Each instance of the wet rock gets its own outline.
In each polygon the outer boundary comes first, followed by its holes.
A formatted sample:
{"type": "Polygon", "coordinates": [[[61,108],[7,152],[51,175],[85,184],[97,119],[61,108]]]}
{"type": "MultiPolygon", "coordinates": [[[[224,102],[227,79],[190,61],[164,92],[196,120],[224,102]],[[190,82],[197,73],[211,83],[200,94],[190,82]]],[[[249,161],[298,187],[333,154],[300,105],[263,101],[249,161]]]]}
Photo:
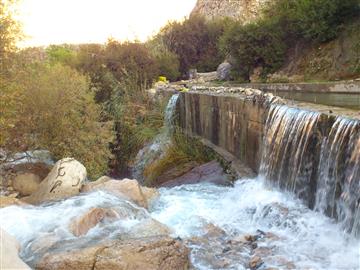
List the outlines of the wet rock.
{"type": "Polygon", "coordinates": [[[222,237],[226,235],[226,232],[222,229],[220,227],[213,225],[215,224],[210,223],[206,225],[204,229],[206,233],[205,234],[206,237],[214,238],[215,237],[222,237]]]}
{"type": "Polygon", "coordinates": [[[1,257],[0,265],[0,269],[5,269],[3,270],[9,269],[24,270],[22,269],[30,270],[31,268],[23,262],[20,258],[18,254],[19,253],[20,245],[15,238],[10,235],[5,231],[0,228],[0,259],[1,257]]]}
{"type": "Polygon", "coordinates": [[[255,257],[252,257],[249,263],[250,270],[251,269],[256,269],[260,267],[263,263],[262,259],[260,258],[262,257],[257,256],[253,256],[255,257]]]}
{"type": "Polygon", "coordinates": [[[150,270],[154,269],[188,269],[189,265],[188,250],[180,241],[172,239],[168,237],[153,237],[149,238],[135,239],[127,241],[116,240],[110,243],[96,245],[79,250],[72,250],[60,252],[51,252],[44,256],[35,268],[41,270],[54,269],[61,270],[74,269],[83,270],[102,269],[106,270],[125,269],[129,270],[144,269],[150,270]]]}
{"type": "Polygon", "coordinates": [[[30,195],[36,191],[39,187],[42,179],[39,175],[31,173],[25,173],[21,174],[17,174],[12,181],[12,185],[14,189],[20,193],[20,195],[25,196],[30,195]]]}
{"type": "Polygon", "coordinates": [[[269,257],[267,261],[268,261],[269,264],[272,264],[277,266],[281,268],[279,269],[285,269],[289,270],[292,269],[296,269],[296,267],[294,263],[290,261],[286,258],[282,256],[272,256],[274,257],[269,257]]]}
{"type": "Polygon", "coordinates": [[[256,248],[255,248],[253,252],[254,252],[254,255],[260,257],[264,257],[272,255],[273,253],[272,249],[269,247],[258,247],[256,248]]]}
{"type": "Polygon", "coordinates": [[[81,190],[83,192],[89,192],[97,190],[102,190],[124,198],[129,200],[133,202],[142,207],[147,208],[151,200],[158,196],[158,193],[156,189],[144,187],[140,186],[136,180],[127,179],[119,180],[110,180],[99,179],[98,181],[88,184],[84,185],[81,190]],[[98,183],[96,183],[100,180],[102,180],[98,183]]]}
{"type": "Polygon", "coordinates": [[[7,196],[0,196],[0,208],[1,208],[14,205],[21,206],[27,205],[27,204],[16,198],[7,196]]]}
{"type": "Polygon", "coordinates": [[[37,253],[38,254],[46,251],[59,241],[61,240],[59,236],[58,236],[54,233],[46,233],[41,235],[40,235],[31,243],[31,247],[30,248],[32,253],[35,254],[37,253]]]}
{"type": "Polygon", "coordinates": [[[277,235],[271,232],[267,232],[265,235],[265,239],[266,238],[273,241],[277,241],[281,239],[282,238],[277,235]]]}
{"type": "Polygon", "coordinates": [[[88,231],[99,223],[105,220],[109,221],[113,221],[119,219],[120,217],[118,213],[115,210],[111,209],[98,208],[94,208],[92,209],[91,209],[86,213],[82,216],[74,219],[69,225],[69,229],[75,236],[79,236],[87,234],[88,231]]]}
{"type": "Polygon", "coordinates": [[[167,187],[173,187],[178,185],[189,184],[194,184],[203,182],[207,182],[216,184],[221,185],[228,185],[229,181],[228,176],[224,173],[223,169],[218,162],[215,160],[195,168],[189,172],[179,177],[165,183],[160,186],[167,187]]]}
{"type": "Polygon", "coordinates": [[[193,162],[189,162],[182,164],[178,165],[176,164],[172,164],[170,168],[156,178],[156,182],[159,183],[164,183],[174,179],[183,175],[187,173],[199,165],[197,162],[191,161],[193,162]]]}
{"type": "Polygon", "coordinates": [[[171,231],[170,228],[154,219],[150,218],[143,220],[139,223],[132,227],[125,237],[130,238],[140,238],[158,236],[166,236],[170,235],[171,231]]]}
{"type": "Polygon", "coordinates": [[[38,190],[25,199],[26,202],[33,204],[39,204],[45,202],[63,199],[79,194],[80,189],[82,185],[86,178],[86,168],[79,162],[74,159],[70,158],[65,158],[57,162],[49,174],[41,183],[38,190]]]}

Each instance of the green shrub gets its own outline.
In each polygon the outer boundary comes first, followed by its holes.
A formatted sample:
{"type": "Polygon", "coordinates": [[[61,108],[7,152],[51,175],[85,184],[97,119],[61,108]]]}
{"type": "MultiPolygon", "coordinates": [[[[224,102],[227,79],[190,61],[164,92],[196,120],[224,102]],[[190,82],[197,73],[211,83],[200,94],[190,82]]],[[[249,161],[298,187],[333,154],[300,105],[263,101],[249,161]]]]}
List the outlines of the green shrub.
{"type": "Polygon", "coordinates": [[[284,33],[275,25],[266,21],[262,21],[262,22],[244,25],[235,24],[226,31],[222,37],[220,43],[221,50],[226,54],[230,54],[235,61],[234,66],[235,66],[234,70],[237,72],[236,77],[241,79],[248,80],[255,67],[263,67],[263,72],[262,77],[266,77],[268,73],[275,71],[282,65],[285,59],[287,46],[284,40],[284,33]]]}
{"type": "Polygon", "coordinates": [[[168,50],[174,53],[178,56],[180,63],[180,71],[182,75],[186,74],[190,68],[195,68],[202,72],[214,71],[223,59],[221,54],[217,47],[218,40],[224,30],[225,23],[217,22],[208,23],[203,17],[197,16],[193,16],[181,23],[179,22],[171,22],[163,28],[159,34],[168,50]]]}
{"type": "Polygon", "coordinates": [[[93,95],[89,89],[88,79],[71,68],[58,64],[51,66],[44,64],[29,65],[25,70],[18,70],[8,87],[14,97],[12,109],[5,116],[3,120],[5,124],[0,132],[7,135],[2,139],[0,147],[14,152],[37,149],[47,149],[58,159],[65,157],[74,157],[85,165],[91,178],[95,178],[106,173],[109,159],[111,155],[108,145],[112,138],[112,123],[99,122],[100,114],[100,107],[94,103],[93,95]]]}

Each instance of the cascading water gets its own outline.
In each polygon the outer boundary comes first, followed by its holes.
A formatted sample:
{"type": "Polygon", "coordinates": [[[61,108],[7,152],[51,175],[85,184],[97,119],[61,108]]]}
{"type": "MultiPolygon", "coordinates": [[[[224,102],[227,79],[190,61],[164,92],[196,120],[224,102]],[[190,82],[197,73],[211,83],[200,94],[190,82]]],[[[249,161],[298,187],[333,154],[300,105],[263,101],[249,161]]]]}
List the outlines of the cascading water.
{"type": "Polygon", "coordinates": [[[169,100],[165,110],[164,129],[154,138],[153,142],[141,149],[137,155],[135,163],[133,167],[133,174],[132,172],[134,178],[139,180],[143,180],[143,172],[145,167],[150,164],[157,159],[164,153],[164,149],[170,144],[171,132],[172,134],[174,126],[173,124],[175,116],[176,106],[177,101],[180,94],[174,94],[169,100]]]}
{"type": "Polygon", "coordinates": [[[338,117],[330,128],[324,131],[319,113],[289,107],[282,105],[271,105],[266,123],[260,174],[264,176],[271,184],[294,193],[310,207],[338,220],[346,231],[358,236],[360,232],[360,132],[359,121],[338,117]]]}
{"type": "Polygon", "coordinates": [[[360,155],[360,125],[358,121],[338,117],[332,126],[328,137],[324,139],[321,149],[321,153],[319,167],[319,178],[317,182],[316,207],[317,210],[339,220],[339,221],[347,231],[356,236],[360,235],[360,155]]]}
{"type": "Polygon", "coordinates": [[[314,163],[316,163],[316,156],[314,155],[317,142],[315,132],[320,115],[319,113],[296,109],[281,105],[271,105],[267,119],[264,140],[264,150],[261,163],[260,173],[279,187],[295,193],[312,207],[313,201],[313,196],[315,185],[311,181],[314,174],[314,163]]]}
{"type": "MultiPolygon", "coordinates": [[[[330,129],[328,136],[320,138],[321,117],[316,113],[294,109],[283,106],[271,105],[266,125],[261,170],[262,175],[254,179],[245,179],[237,181],[233,187],[221,187],[206,183],[159,189],[160,196],[152,202],[149,211],[135,205],[124,199],[99,191],[39,206],[13,206],[0,209],[1,227],[17,238],[21,244],[21,257],[32,266],[49,249],[41,248],[42,239],[55,242],[51,249],[71,250],[84,247],[91,243],[111,239],[124,239],[133,232],[135,227],[147,220],[156,219],[171,228],[173,237],[181,237],[189,248],[193,269],[248,269],[252,258],[261,256],[261,263],[256,264],[256,269],[295,269],[356,270],[360,268],[359,257],[360,244],[357,239],[343,230],[344,223],[355,235],[359,224],[359,192],[360,139],[358,122],[343,118],[337,118],[330,129]],[[123,216],[117,221],[105,220],[78,238],[69,231],[69,224],[74,217],[81,216],[89,210],[97,207],[115,210],[123,216]],[[308,209],[309,200],[313,200],[318,212],[308,209]],[[326,216],[328,211],[340,220],[340,224],[335,223],[333,219],[326,216]],[[293,192],[281,192],[268,183],[275,183],[281,188],[293,192]],[[246,235],[249,235],[257,241],[248,241],[246,235]],[[302,197],[302,201],[295,197],[302,197]]],[[[167,109],[165,120],[168,130],[156,138],[152,146],[161,154],[161,144],[169,140],[177,95],[170,99],[167,109]]]]}

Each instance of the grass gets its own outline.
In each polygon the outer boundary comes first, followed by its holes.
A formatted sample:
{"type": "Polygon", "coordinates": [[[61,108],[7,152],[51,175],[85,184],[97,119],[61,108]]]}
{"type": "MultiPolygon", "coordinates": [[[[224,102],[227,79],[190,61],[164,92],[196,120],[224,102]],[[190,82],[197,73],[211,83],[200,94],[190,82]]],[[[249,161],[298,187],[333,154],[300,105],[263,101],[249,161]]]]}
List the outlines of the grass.
{"type": "Polygon", "coordinates": [[[162,184],[159,180],[159,176],[160,176],[167,171],[175,167],[180,167],[187,163],[194,161],[199,164],[202,164],[218,158],[217,157],[216,154],[209,148],[205,146],[197,139],[191,138],[185,135],[180,131],[176,130],[172,137],[172,143],[165,151],[165,153],[162,158],[157,160],[145,168],[144,172],[145,180],[145,184],[148,186],[157,186],[162,184]]]}

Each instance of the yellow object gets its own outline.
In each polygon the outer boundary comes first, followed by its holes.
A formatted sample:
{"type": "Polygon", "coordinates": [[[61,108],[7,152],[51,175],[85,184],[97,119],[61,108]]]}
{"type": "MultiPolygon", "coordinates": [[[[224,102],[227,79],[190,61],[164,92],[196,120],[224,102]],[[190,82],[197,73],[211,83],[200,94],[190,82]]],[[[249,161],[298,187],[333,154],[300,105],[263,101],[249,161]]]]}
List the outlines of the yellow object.
{"type": "Polygon", "coordinates": [[[185,87],[181,89],[180,88],[180,92],[188,92],[189,90],[189,89],[185,87]]]}
{"type": "Polygon", "coordinates": [[[159,76],[158,81],[161,82],[167,82],[167,78],[164,76],[159,76]]]}

